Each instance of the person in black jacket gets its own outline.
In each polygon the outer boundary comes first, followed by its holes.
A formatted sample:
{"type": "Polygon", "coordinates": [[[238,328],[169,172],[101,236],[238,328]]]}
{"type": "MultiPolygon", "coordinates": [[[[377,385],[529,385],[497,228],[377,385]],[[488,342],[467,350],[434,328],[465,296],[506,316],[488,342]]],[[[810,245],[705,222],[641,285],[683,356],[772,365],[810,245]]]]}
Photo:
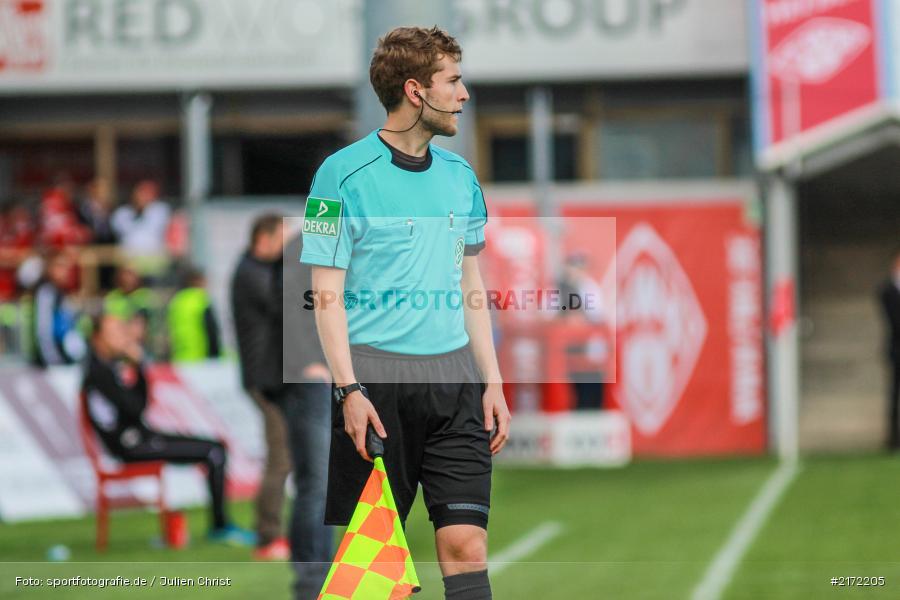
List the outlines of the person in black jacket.
{"type": "MultiPolygon", "coordinates": [[[[108,245],[117,243],[117,239],[111,225],[111,218],[114,201],[110,181],[103,177],[97,177],[87,185],[84,196],[79,203],[77,209],[77,215],[80,221],[90,229],[92,236],[91,243],[95,245],[108,245]]],[[[112,280],[107,278],[106,283],[112,280]]]]}
{"type": "Polygon", "coordinates": [[[900,251],[894,257],[892,277],[884,283],[880,290],[879,296],[886,321],[886,356],[890,373],[890,383],[888,403],[889,409],[888,446],[890,450],[900,449],[900,251]]]}
{"type": "Polygon", "coordinates": [[[251,545],[256,542],[254,535],[231,524],[227,518],[225,505],[226,449],[221,441],[158,432],[147,426],[143,418],[148,402],[149,390],[143,367],[143,350],[126,322],[116,316],[108,314],[95,319],[82,387],[86,399],[89,418],[96,432],[109,452],[123,462],[162,461],[178,464],[202,463],[206,467],[210,495],[211,525],[208,536],[210,540],[235,545],[251,545]]]}
{"type": "Polygon", "coordinates": [[[280,308],[280,302],[272,297],[273,267],[281,257],[283,246],[283,221],[281,215],[267,213],[257,218],[252,225],[250,245],[238,263],[231,280],[231,305],[241,366],[242,385],[258,407],[262,415],[267,454],[256,502],[256,526],[258,541],[255,557],[260,560],[284,560],[290,556],[289,542],[284,538],[281,518],[284,501],[284,486],[291,467],[285,420],[276,403],[266,389],[275,378],[276,365],[271,362],[271,321],[274,311],[280,308]]]}
{"type": "Polygon", "coordinates": [[[284,258],[274,265],[272,297],[275,302],[271,324],[270,342],[271,356],[268,362],[275,366],[270,383],[266,386],[269,395],[277,401],[285,416],[292,459],[295,489],[290,528],[291,558],[296,576],[293,591],[295,600],[314,600],[322,587],[333,555],[333,528],[324,524],[331,422],[331,378],[319,340],[312,306],[303,306],[311,286],[311,267],[298,261],[302,246],[301,235],[296,235],[285,245],[284,258]]]}
{"type": "MultiPolygon", "coordinates": [[[[83,196],[77,206],[77,216],[80,222],[91,230],[91,245],[112,245],[117,243],[117,237],[111,226],[111,217],[115,202],[114,194],[110,180],[104,177],[97,176],[86,187],[83,196]]],[[[116,270],[113,265],[101,264],[98,268],[99,282],[101,289],[109,289],[113,287],[116,270]]]]}

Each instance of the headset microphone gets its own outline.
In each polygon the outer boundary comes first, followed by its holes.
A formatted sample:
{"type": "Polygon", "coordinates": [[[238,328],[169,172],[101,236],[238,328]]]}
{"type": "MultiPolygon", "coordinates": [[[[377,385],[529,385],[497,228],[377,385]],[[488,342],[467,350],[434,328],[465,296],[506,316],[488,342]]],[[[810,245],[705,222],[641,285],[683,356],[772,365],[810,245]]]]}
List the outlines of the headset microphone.
{"type": "Polygon", "coordinates": [[[404,130],[391,130],[383,128],[379,130],[394,133],[404,133],[412,130],[421,119],[425,105],[437,112],[448,114],[462,114],[462,110],[451,111],[439,109],[432,106],[417,90],[413,90],[413,94],[422,100],[423,104],[416,120],[411,126],[404,130]]]}
{"type": "Polygon", "coordinates": [[[447,114],[462,114],[462,110],[445,110],[437,108],[432,105],[422,96],[415,90],[415,95],[421,99],[429,108],[435,111],[447,114]]]}

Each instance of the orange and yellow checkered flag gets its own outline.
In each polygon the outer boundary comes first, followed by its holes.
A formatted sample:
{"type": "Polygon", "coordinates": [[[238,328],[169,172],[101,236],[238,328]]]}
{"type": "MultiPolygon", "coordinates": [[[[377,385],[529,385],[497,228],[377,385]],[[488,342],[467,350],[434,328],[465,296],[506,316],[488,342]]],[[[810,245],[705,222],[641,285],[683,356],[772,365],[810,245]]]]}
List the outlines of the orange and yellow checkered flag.
{"type": "MultiPolygon", "coordinates": [[[[374,600],[396,600],[408,597],[421,590],[390,487],[381,453],[368,449],[369,454],[374,457],[374,468],[367,482],[335,557],[318,599],[323,600],[342,600],[351,599],[374,600]]],[[[371,447],[372,433],[366,448],[371,447]]]]}

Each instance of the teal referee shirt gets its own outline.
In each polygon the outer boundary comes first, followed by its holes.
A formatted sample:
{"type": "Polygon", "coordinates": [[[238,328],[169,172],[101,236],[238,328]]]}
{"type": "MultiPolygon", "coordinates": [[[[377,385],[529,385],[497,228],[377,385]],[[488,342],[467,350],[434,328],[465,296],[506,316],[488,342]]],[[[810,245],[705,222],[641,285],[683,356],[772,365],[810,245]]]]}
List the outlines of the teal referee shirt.
{"type": "Polygon", "coordinates": [[[484,227],[488,218],[483,193],[472,168],[462,157],[431,144],[422,164],[410,164],[384,142],[376,131],[327,158],[316,173],[305,210],[301,263],[346,269],[344,303],[346,307],[350,345],[366,344],[388,352],[419,355],[438,354],[458,349],[469,342],[464,324],[463,299],[460,285],[464,255],[476,255],[484,246],[484,227]]]}

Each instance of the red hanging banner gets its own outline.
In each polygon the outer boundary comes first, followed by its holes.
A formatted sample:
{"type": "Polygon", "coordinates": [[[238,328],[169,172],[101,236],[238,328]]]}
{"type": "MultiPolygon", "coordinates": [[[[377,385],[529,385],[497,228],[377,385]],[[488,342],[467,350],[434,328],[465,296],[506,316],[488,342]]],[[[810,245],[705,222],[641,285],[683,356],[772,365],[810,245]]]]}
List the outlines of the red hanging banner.
{"type": "MultiPolygon", "coordinates": [[[[598,217],[615,217],[615,261],[595,261],[596,271],[590,274],[597,283],[608,311],[612,310],[615,335],[608,337],[614,356],[603,407],[623,409],[631,424],[635,455],[678,456],[764,452],[766,445],[766,429],[760,229],[745,219],[744,200],[643,202],[562,205],[566,234],[563,244],[566,254],[575,248],[593,258],[603,255],[610,241],[585,225],[598,217]]],[[[559,379],[546,379],[540,404],[546,410],[555,411],[571,407],[571,391],[559,379]]],[[[522,324],[502,325],[510,322],[509,314],[494,316],[500,327],[501,360],[515,364],[514,350],[504,346],[504,339],[513,338],[522,324]]],[[[544,376],[560,351],[551,339],[542,339],[529,355],[539,359],[544,376]]],[[[553,339],[563,334],[553,326],[570,327],[563,318],[543,326],[553,339]]],[[[501,227],[504,215],[523,216],[522,206],[499,208],[501,227]]],[[[535,387],[526,381],[522,387],[532,394],[535,387]]],[[[489,246],[501,240],[491,237],[489,246]]]]}
{"type": "Polygon", "coordinates": [[[754,32],[758,49],[754,66],[756,85],[754,96],[754,108],[757,130],[757,150],[764,152],[784,142],[821,128],[852,127],[860,110],[876,104],[880,101],[878,51],[878,29],[874,0],[759,0],[754,4],[757,25],[754,32]]]}

